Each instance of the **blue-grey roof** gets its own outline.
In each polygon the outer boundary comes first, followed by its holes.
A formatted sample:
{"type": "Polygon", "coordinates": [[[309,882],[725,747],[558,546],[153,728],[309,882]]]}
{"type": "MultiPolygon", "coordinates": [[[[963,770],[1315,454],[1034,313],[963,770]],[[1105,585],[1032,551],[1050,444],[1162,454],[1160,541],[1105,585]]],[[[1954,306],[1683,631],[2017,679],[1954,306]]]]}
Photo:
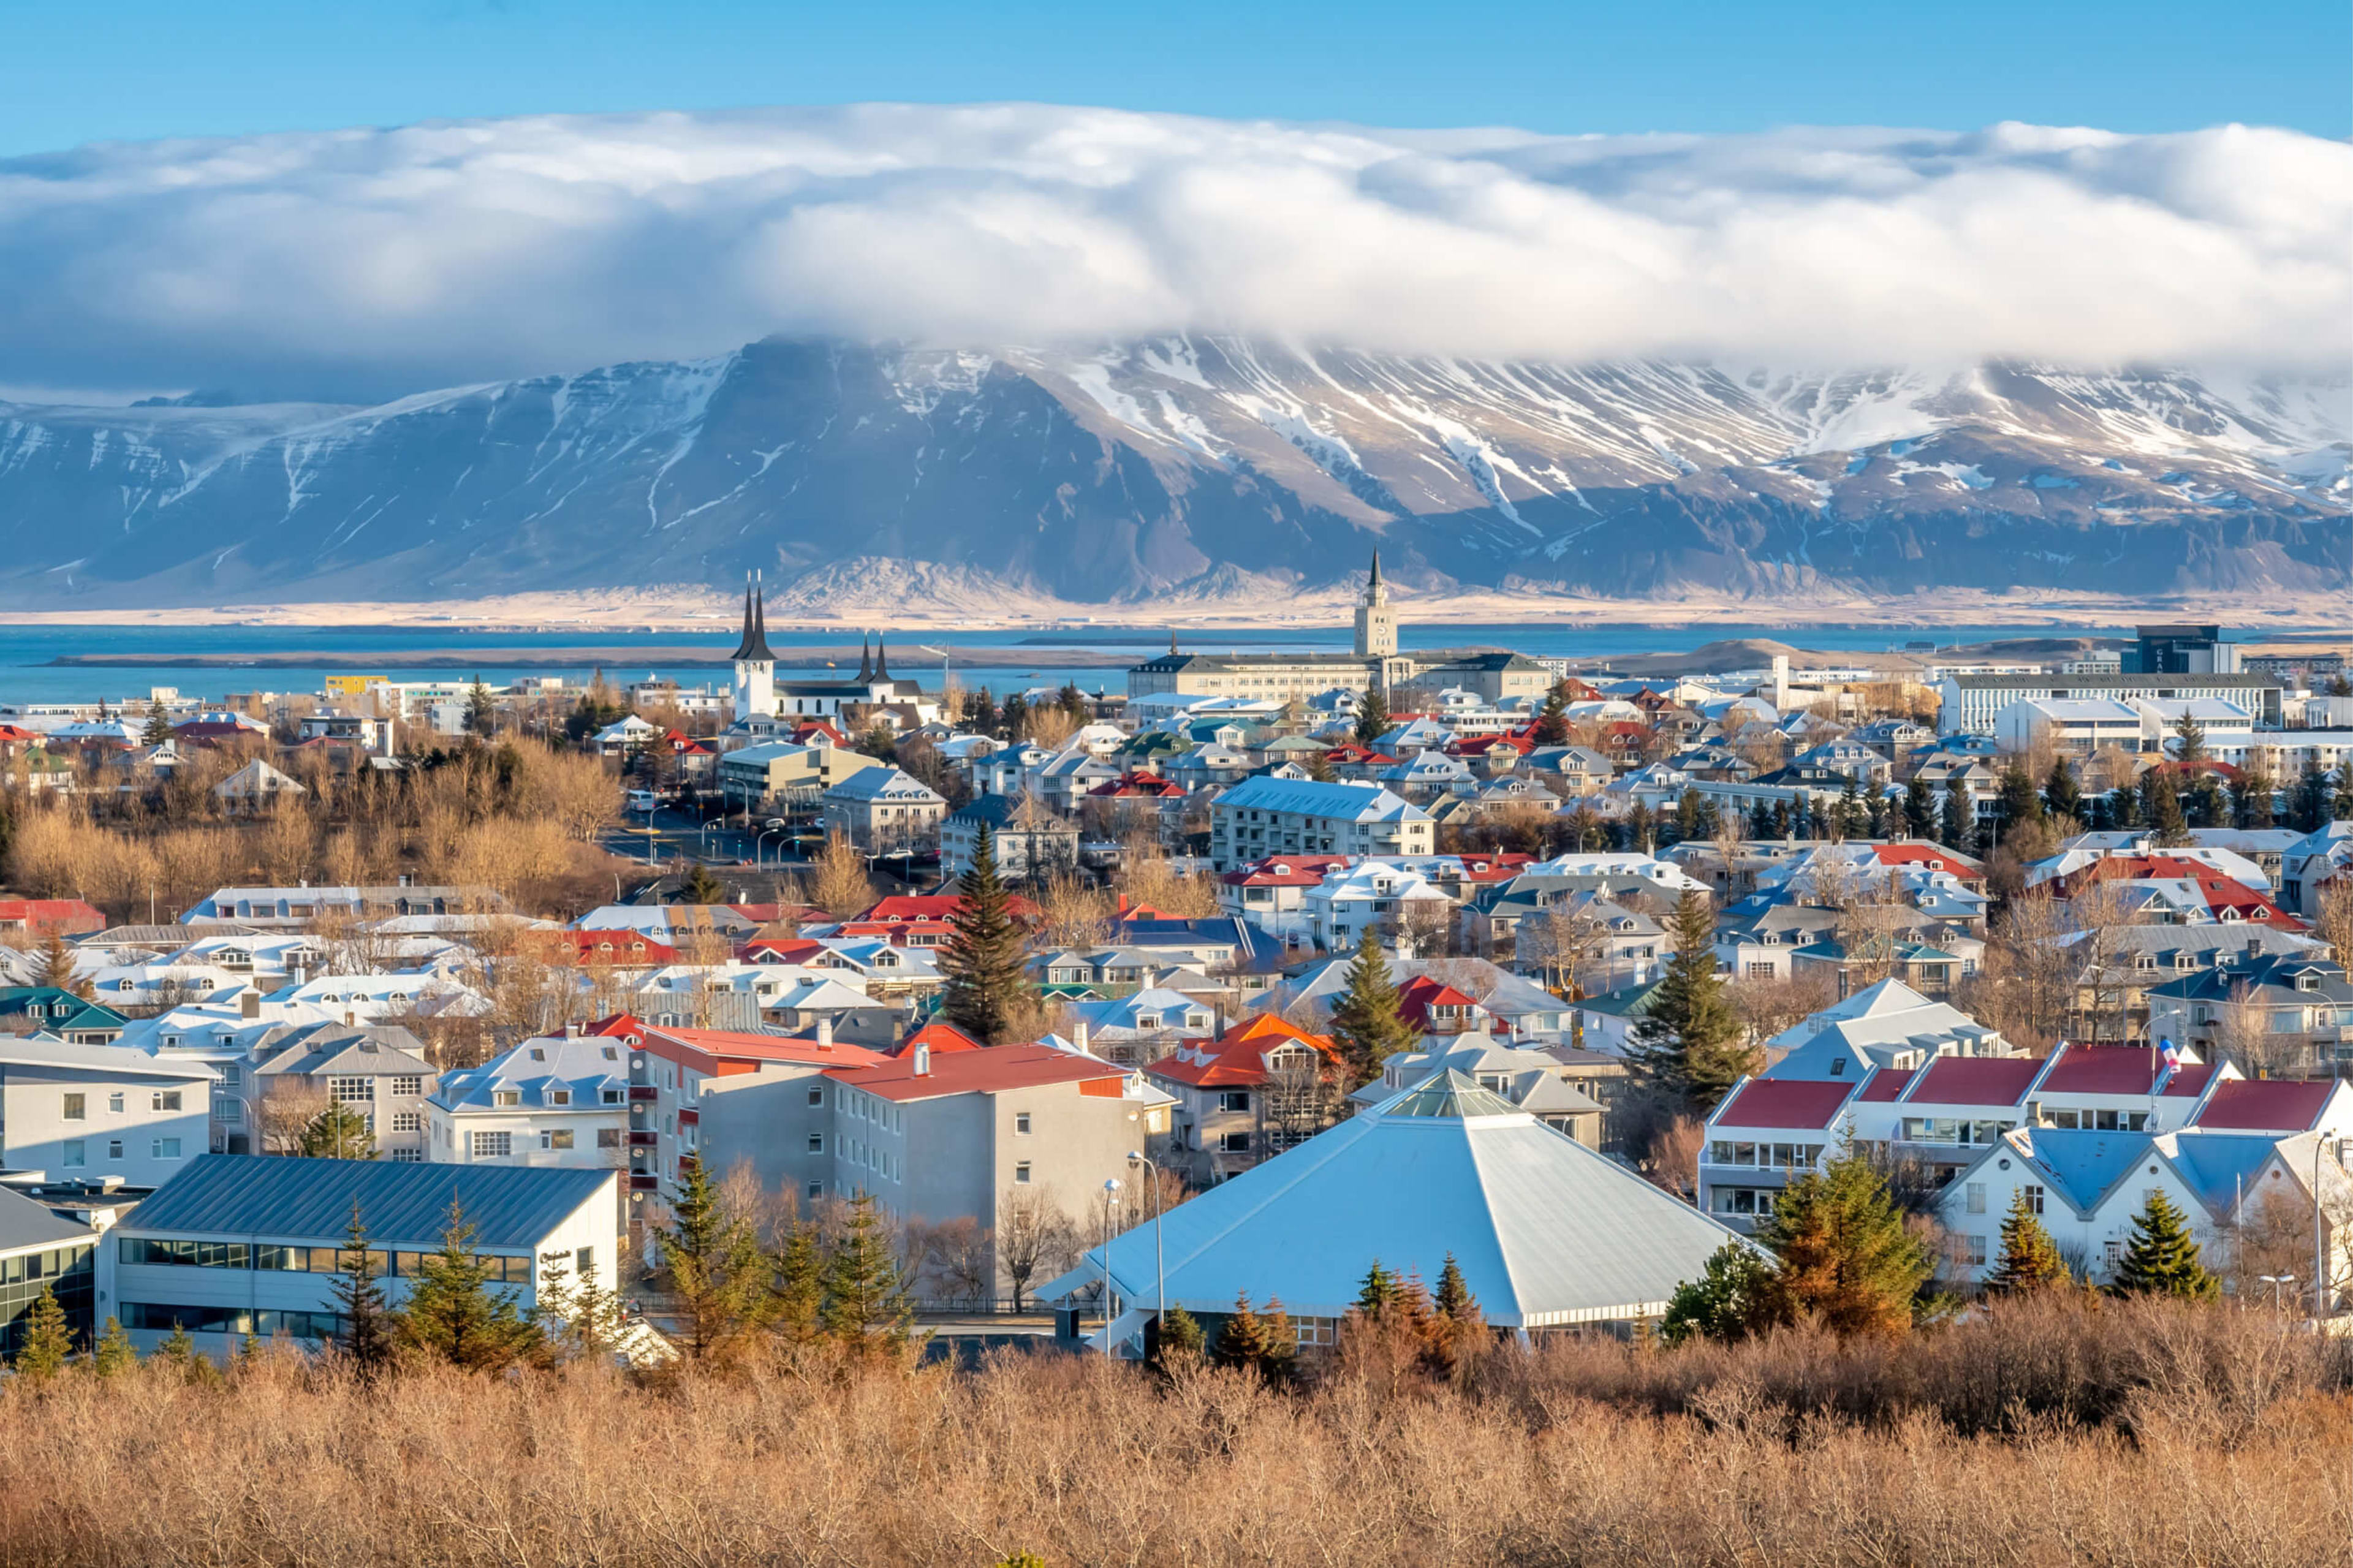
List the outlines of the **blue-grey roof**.
{"type": "Polygon", "coordinates": [[[0,1254],[36,1248],[47,1248],[93,1239],[96,1234],[89,1225],[67,1218],[44,1205],[9,1188],[0,1187],[0,1254]]]}
{"type": "Polygon", "coordinates": [[[480,1248],[511,1250],[533,1247],[615,1179],[612,1170],[357,1161],[209,1153],[200,1156],[141,1204],[123,1227],[129,1231],[274,1238],[325,1245],[343,1241],[356,1205],[372,1245],[390,1248],[438,1248],[453,1203],[459,1206],[480,1248]]]}
{"type": "Polygon", "coordinates": [[[2140,1161],[2157,1154],[2157,1136],[2148,1133],[2036,1128],[2031,1131],[2032,1162],[2078,1214],[2089,1214],[2111,1188],[2140,1161]]]}

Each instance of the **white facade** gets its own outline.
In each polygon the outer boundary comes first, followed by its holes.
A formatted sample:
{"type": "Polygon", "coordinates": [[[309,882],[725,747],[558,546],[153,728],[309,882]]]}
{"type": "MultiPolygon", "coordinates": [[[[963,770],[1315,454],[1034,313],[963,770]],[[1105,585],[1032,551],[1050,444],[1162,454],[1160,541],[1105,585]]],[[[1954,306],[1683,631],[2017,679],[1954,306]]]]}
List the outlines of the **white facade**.
{"type": "Polygon", "coordinates": [[[531,1039],[482,1067],[447,1074],[426,1103],[427,1160],[439,1163],[618,1168],[626,1163],[629,1073],[628,1047],[618,1039],[591,1034],[531,1039]]]}
{"type": "Polygon", "coordinates": [[[120,1177],[125,1184],[146,1186],[164,1183],[209,1149],[209,1112],[216,1071],[205,1063],[157,1058],[123,1047],[75,1044],[36,1037],[0,1040],[0,1162],[15,1169],[41,1171],[53,1180],[120,1177]]]}

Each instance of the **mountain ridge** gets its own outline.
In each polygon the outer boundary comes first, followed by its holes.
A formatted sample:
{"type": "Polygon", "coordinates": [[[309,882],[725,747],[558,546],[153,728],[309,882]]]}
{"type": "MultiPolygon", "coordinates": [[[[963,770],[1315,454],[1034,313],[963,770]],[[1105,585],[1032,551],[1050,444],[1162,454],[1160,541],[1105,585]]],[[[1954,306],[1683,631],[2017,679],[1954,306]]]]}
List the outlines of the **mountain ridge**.
{"type": "Polygon", "coordinates": [[[723,584],[762,569],[788,605],[855,598],[979,609],[1006,595],[1084,605],[1279,598],[1346,581],[1376,543],[1400,583],[1427,589],[1659,599],[2085,587],[2131,594],[2353,588],[2353,500],[2344,385],[2149,369],[2096,374],[2017,363],[1816,374],[1699,363],[1571,365],[1381,356],[1180,334],[1080,353],[768,339],[708,360],[629,364],[424,393],[372,407],[323,405],[78,408],[0,405],[0,605],[160,605],[269,595],[283,600],[446,598],[683,582],[723,584]]]}

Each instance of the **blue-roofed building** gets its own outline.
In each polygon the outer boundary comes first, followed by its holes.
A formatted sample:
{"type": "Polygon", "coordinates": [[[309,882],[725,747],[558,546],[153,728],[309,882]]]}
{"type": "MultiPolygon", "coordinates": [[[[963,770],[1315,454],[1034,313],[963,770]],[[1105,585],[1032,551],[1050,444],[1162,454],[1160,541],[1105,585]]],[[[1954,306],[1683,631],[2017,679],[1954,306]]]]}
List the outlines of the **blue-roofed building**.
{"type": "Polygon", "coordinates": [[[111,1233],[98,1261],[99,1316],[116,1315],[140,1348],[152,1349],[178,1324],[208,1352],[221,1352],[246,1335],[323,1339],[341,1331],[333,1291],[342,1247],[356,1210],[392,1302],[402,1299],[423,1255],[439,1250],[454,1211],[473,1229],[471,1250],[494,1263],[492,1276],[526,1308],[547,1284],[590,1268],[609,1287],[620,1262],[623,1234],[617,1171],[204,1154],[142,1202],[111,1233]]]}
{"type": "Polygon", "coordinates": [[[1428,813],[1390,790],[1374,784],[1317,782],[1263,775],[1250,778],[1228,790],[1211,805],[1212,865],[1220,873],[1271,856],[1316,853],[1394,856],[1431,854],[1435,825],[1428,813]]]}

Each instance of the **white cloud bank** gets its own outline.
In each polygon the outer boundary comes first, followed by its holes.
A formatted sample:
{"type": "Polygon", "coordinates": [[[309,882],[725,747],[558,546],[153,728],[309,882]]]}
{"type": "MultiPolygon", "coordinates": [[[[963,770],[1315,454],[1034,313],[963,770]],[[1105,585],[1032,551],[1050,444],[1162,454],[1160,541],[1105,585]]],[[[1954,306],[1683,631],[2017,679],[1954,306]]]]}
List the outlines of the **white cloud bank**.
{"type": "Polygon", "coordinates": [[[1683,354],[1820,364],[1939,362],[2006,354],[2099,366],[2139,360],[2336,371],[2353,310],[2353,146],[2289,132],[2233,127],[2157,137],[2005,125],[1977,133],[1807,129],[1752,136],[1550,138],[1509,132],[1401,132],[1015,105],[536,118],[215,141],[101,145],[0,163],[0,381],[79,385],[418,385],[716,352],[776,331],[982,344],[1119,337],[1186,327],[1384,350],[1574,359],[1683,354]]]}

